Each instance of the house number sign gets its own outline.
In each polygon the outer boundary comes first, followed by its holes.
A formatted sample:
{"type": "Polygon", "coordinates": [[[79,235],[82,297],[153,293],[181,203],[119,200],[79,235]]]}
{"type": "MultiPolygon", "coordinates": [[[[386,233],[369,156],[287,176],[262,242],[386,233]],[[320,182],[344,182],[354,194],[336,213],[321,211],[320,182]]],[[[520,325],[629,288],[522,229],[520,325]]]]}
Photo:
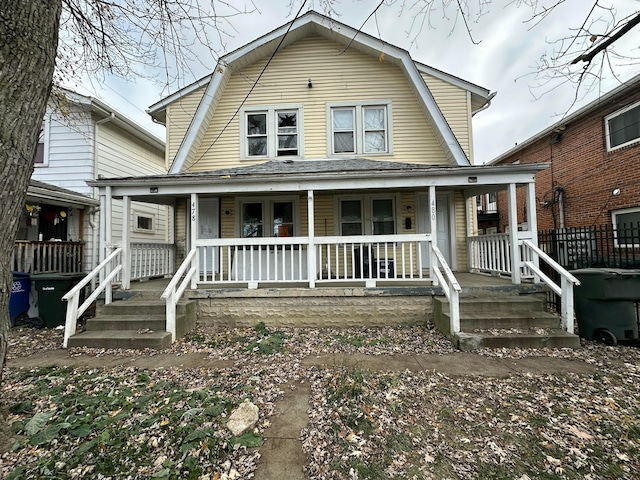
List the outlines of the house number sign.
{"type": "Polygon", "coordinates": [[[194,222],[196,221],[196,202],[191,201],[191,221],[194,222]]]}

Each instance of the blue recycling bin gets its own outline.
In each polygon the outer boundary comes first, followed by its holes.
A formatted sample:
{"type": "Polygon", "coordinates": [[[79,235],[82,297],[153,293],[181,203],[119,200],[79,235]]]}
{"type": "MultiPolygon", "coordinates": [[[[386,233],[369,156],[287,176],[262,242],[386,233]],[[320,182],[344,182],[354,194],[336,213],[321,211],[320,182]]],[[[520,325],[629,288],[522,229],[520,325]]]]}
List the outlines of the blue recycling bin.
{"type": "Polygon", "coordinates": [[[13,326],[17,317],[22,314],[26,314],[29,309],[29,298],[31,287],[30,275],[28,273],[18,272],[12,272],[13,277],[11,293],[9,303],[9,313],[11,325],[13,326]]]}

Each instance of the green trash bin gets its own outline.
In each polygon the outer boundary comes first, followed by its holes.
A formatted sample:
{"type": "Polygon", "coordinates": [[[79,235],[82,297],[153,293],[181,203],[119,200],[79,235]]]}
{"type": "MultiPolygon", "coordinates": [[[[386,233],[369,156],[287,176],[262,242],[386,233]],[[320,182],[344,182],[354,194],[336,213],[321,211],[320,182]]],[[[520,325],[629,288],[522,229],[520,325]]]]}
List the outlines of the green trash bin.
{"type": "Polygon", "coordinates": [[[597,340],[609,345],[616,345],[619,340],[639,340],[638,323],[635,302],[640,301],[640,270],[630,270],[611,268],[587,268],[570,271],[582,283],[574,288],[574,303],[579,335],[588,340],[597,340]]]}
{"type": "Polygon", "coordinates": [[[46,327],[51,328],[65,324],[67,302],[62,300],[63,296],[84,278],[85,274],[81,273],[46,273],[40,274],[30,275],[34,284],[34,288],[37,293],[39,315],[44,321],[46,327]]]}

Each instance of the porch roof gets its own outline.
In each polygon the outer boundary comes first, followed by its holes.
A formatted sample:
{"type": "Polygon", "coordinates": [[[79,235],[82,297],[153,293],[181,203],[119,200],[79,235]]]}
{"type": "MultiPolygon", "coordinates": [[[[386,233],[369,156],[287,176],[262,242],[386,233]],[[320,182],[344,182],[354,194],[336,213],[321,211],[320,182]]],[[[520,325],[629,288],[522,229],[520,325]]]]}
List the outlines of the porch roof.
{"type": "Polygon", "coordinates": [[[102,188],[110,187],[112,196],[119,197],[126,195],[139,199],[161,203],[172,197],[186,196],[192,193],[209,194],[240,194],[274,192],[380,189],[425,188],[430,186],[451,187],[468,190],[470,195],[477,189],[484,191],[488,188],[494,190],[512,183],[523,184],[532,182],[537,172],[548,167],[548,164],[481,166],[440,166],[371,160],[362,158],[351,159],[275,160],[257,164],[209,171],[135,177],[106,178],[87,182],[90,186],[102,188]]]}
{"type": "Polygon", "coordinates": [[[28,186],[26,200],[32,202],[39,202],[62,206],[69,206],[79,208],[84,208],[88,206],[98,206],[100,202],[83,194],[54,185],[31,179],[28,186]]]}

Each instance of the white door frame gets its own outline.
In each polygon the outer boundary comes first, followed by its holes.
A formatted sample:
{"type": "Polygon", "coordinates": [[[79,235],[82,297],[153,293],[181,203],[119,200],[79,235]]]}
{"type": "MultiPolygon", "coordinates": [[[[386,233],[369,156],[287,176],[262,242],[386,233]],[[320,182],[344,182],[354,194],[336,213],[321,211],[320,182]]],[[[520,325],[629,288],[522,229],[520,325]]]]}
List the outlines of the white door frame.
{"type": "MultiPolygon", "coordinates": [[[[456,226],[455,209],[455,199],[453,191],[437,191],[436,195],[436,207],[439,211],[443,203],[437,201],[438,198],[446,198],[447,205],[446,205],[449,224],[447,235],[448,239],[442,239],[440,234],[437,239],[438,243],[447,240],[450,254],[450,258],[445,257],[450,266],[453,271],[457,271],[457,259],[455,226],[456,226]]],[[[416,194],[416,225],[418,233],[426,233],[430,231],[430,225],[428,222],[425,226],[422,216],[421,207],[423,197],[426,201],[426,205],[430,205],[428,192],[421,192],[416,194]]],[[[429,264],[428,259],[423,258],[423,269],[428,268],[429,264]]]]}

